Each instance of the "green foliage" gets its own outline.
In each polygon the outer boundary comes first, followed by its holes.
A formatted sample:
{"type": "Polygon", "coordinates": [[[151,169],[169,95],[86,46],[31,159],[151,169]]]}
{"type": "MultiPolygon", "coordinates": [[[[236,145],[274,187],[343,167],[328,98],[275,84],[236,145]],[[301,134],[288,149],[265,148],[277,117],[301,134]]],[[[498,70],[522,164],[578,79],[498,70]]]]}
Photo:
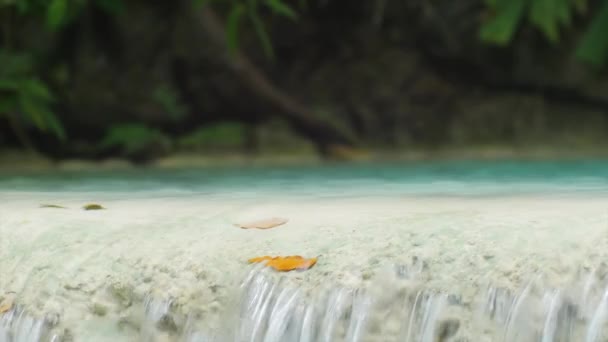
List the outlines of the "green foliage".
{"type": "Polygon", "coordinates": [[[595,19],[592,23],[583,39],[577,52],[577,56],[581,59],[595,66],[602,66],[608,58],[608,2],[607,0],[597,14],[595,19]]]}
{"type": "Polygon", "coordinates": [[[48,27],[54,30],[61,28],[68,18],[68,0],[51,0],[47,10],[46,19],[48,27]]]}
{"type": "Polygon", "coordinates": [[[161,105],[166,112],[174,120],[178,120],[184,118],[188,113],[187,108],[179,101],[177,92],[172,88],[165,85],[161,85],[156,88],[153,94],[153,99],[161,105]]]}
{"type": "Polygon", "coordinates": [[[501,45],[506,45],[512,38],[523,15],[527,0],[517,0],[507,1],[495,0],[490,3],[490,6],[496,11],[496,16],[489,22],[484,25],[481,30],[481,40],[488,41],[501,45]]]}
{"type": "MultiPolygon", "coordinates": [[[[260,40],[263,50],[267,57],[274,59],[274,53],[272,44],[268,33],[262,21],[259,16],[258,11],[251,9],[252,5],[250,5],[250,9],[248,12],[250,20],[257,35],[260,40]]],[[[256,1],[250,1],[250,3],[254,3],[256,1]]]]}
{"type": "Polygon", "coordinates": [[[43,0],[0,0],[0,8],[4,8],[15,7],[20,14],[24,14],[32,12],[41,8],[44,4],[43,0]]]}
{"type": "Polygon", "coordinates": [[[55,31],[60,30],[73,20],[78,17],[84,8],[88,5],[96,6],[108,13],[116,15],[121,14],[124,10],[124,5],[123,0],[0,0],[0,9],[3,7],[16,7],[18,12],[23,15],[31,15],[44,14],[46,25],[50,30],[55,31]]]}
{"type": "Polygon", "coordinates": [[[290,7],[284,3],[280,0],[267,0],[263,3],[265,3],[268,8],[269,8],[277,14],[287,17],[293,20],[297,20],[297,15],[295,11],[290,7]]]}
{"type": "Polygon", "coordinates": [[[239,43],[238,38],[238,34],[240,22],[242,17],[245,12],[245,6],[242,4],[235,4],[232,8],[229,15],[227,19],[227,40],[228,46],[230,51],[234,53],[238,48],[239,43]]]}
{"type": "Polygon", "coordinates": [[[568,0],[535,0],[531,2],[529,12],[529,21],[540,30],[541,30],[548,40],[555,44],[559,39],[559,26],[567,24],[563,21],[564,16],[559,13],[564,11],[567,13],[566,17],[569,17],[569,15],[571,8],[568,0]]]}
{"type": "Polygon", "coordinates": [[[147,147],[155,144],[159,144],[163,146],[168,146],[170,143],[170,139],[161,131],[157,129],[148,127],[144,124],[138,123],[130,123],[128,124],[123,124],[110,127],[100,145],[103,148],[121,148],[126,154],[136,154],[143,150],[147,147]]]}
{"type": "MultiPolygon", "coordinates": [[[[11,123],[12,127],[22,140],[27,140],[27,136],[23,128],[32,126],[41,131],[51,133],[63,142],[67,139],[63,126],[55,114],[51,111],[51,107],[55,100],[48,87],[37,74],[36,67],[31,55],[27,53],[19,53],[9,50],[12,30],[10,26],[4,25],[1,44],[9,46],[0,49],[0,113],[0,117],[6,117],[11,123]]],[[[16,14],[43,18],[49,30],[56,31],[61,29],[80,14],[87,4],[97,6],[108,13],[119,14],[123,9],[123,0],[0,0],[0,14],[3,10],[9,13],[14,8],[16,14]]]]}
{"type": "MultiPolygon", "coordinates": [[[[238,49],[239,45],[239,33],[241,25],[244,19],[248,17],[248,22],[253,28],[260,42],[265,55],[270,59],[274,59],[274,51],[268,31],[261,17],[260,12],[265,9],[270,11],[275,14],[296,21],[298,16],[294,9],[282,0],[234,0],[230,6],[227,17],[226,30],[226,37],[229,49],[231,53],[235,53],[238,49]]],[[[215,4],[225,4],[226,0],[194,0],[195,6],[207,6],[215,4]]]]}
{"type": "Polygon", "coordinates": [[[186,136],[179,139],[178,143],[182,148],[191,149],[202,149],[206,147],[231,146],[242,146],[244,143],[245,131],[245,127],[242,123],[228,122],[203,127],[198,129],[186,136]]]}
{"type": "Polygon", "coordinates": [[[96,0],[95,3],[97,6],[106,12],[115,15],[119,15],[124,13],[125,11],[125,6],[123,1],[121,0],[96,0]]]}
{"type": "MultiPolygon", "coordinates": [[[[495,15],[481,27],[480,37],[483,41],[503,46],[511,42],[518,28],[527,16],[530,25],[541,31],[549,42],[555,44],[560,41],[560,30],[571,26],[573,17],[576,13],[583,14],[587,12],[587,0],[486,0],[486,3],[495,15]]],[[[591,64],[599,66],[605,63],[608,58],[608,35],[604,34],[608,31],[608,1],[604,1],[602,7],[595,15],[576,52],[579,58],[591,64]]]]}
{"type": "Polygon", "coordinates": [[[45,132],[50,132],[63,141],[67,138],[62,125],[50,108],[54,101],[53,96],[45,83],[38,79],[33,71],[33,65],[30,57],[26,55],[20,55],[0,50],[0,65],[4,65],[0,72],[0,116],[4,116],[20,128],[22,126],[32,125],[38,129],[45,132]]]}
{"type": "Polygon", "coordinates": [[[530,23],[536,28],[541,31],[548,40],[554,43],[559,42],[559,32],[561,27],[570,27],[572,16],[574,11],[580,12],[586,8],[586,0],[486,0],[487,5],[495,12],[495,16],[482,27],[481,32],[481,38],[485,41],[491,42],[503,45],[509,43],[512,39],[516,31],[518,26],[524,19],[527,16],[530,23]]]}

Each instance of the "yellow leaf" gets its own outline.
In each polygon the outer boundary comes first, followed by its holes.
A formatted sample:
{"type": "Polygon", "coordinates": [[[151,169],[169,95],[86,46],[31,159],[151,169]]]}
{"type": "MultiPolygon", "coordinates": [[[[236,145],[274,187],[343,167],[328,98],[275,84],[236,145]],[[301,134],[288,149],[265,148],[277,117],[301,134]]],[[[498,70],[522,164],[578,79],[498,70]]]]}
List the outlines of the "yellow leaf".
{"type": "Polygon", "coordinates": [[[293,256],[279,257],[281,256],[273,257],[267,256],[257,257],[249,259],[249,263],[253,263],[266,262],[266,266],[271,267],[278,271],[306,270],[309,269],[315,265],[318,259],[316,258],[307,259],[297,255],[293,256]]]}
{"type": "Polygon", "coordinates": [[[15,295],[14,294],[10,294],[1,302],[0,303],[0,315],[9,311],[13,308],[15,299],[15,295]]]}

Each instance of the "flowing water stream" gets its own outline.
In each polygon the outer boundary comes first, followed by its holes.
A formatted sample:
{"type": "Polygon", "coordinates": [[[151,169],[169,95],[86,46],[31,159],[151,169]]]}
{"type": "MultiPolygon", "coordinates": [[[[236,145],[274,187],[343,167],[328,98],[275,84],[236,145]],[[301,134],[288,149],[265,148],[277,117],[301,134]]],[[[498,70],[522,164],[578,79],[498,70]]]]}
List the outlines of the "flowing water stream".
{"type": "Polygon", "coordinates": [[[460,342],[488,341],[523,342],[608,341],[608,161],[558,162],[455,162],[412,164],[308,166],[302,167],[211,168],[203,170],[141,171],[0,175],[0,342],[75,341],[283,342],[346,341],[460,342]],[[319,259],[310,270],[280,273],[246,260],[261,255],[300,255],[319,259]],[[235,222],[266,217],[285,217],[288,224],[267,230],[245,230],[234,227],[235,222]],[[82,210],[86,203],[100,203],[106,210],[82,210]],[[43,204],[55,204],[66,208],[43,208],[43,204]]]}

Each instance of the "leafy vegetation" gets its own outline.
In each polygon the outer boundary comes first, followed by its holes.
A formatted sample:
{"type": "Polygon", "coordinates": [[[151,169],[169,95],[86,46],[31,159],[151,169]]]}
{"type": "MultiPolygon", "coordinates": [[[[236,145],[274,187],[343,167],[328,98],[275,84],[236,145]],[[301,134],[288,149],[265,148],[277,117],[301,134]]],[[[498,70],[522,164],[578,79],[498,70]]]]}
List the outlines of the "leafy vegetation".
{"type": "MultiPolygon", "coordinates": [[[[264,9],[268,9],[277,15],[296,21],[298,18],[296,11],[283,0],[239,0],[233,1],[229,7],[226,23],[227,42],[231,52],[234,53],[238,50],[239,44],[239,34],[241,26],[245,20],[254,30],[267,57],[274,59],[274,52],[269,33],[260,15],[260,11],[264,9]]],[[[222,0],[194,0],[196,6],[210,6],[220,4],[224,4],[228,1],[222,0]]]]}
{"type": "Polygon", "coordinates": [[[111,126],[101,143],[100,146],[107,149],[112,148],[119,148],[127,155],[132,155],[144,150],[150,146],[166,146],[170,145],[170,139],[160,130],[152,128],[140,123],[131,123],[125,124],[111,126]]]}
{"type": "Polygon", "coordinates": [[[24,144],[29,144],[25,131],[29,126],[33,126],[40,130],[51,133],[64,142],[67,136],[62,125],[50,108],[55,99],[44,82],[39,79],[34,72],[32,60],[26,55],[16,54],[0,50],[0,63],[3,67],[0,71],[0,117],[6,117],[24,144]]]}
{"type": "MultiPolygon", "coordinates": [[[[44,38],[57,37],[66,32],[70,24],[87,17],[93,9],[113,18],[130,15],[128,2],[124,0],[0,0],[0,120],[6,123],[24,146],[35,147],[30,138],[34,133],[52,136],[66,145],[70,143],[69,127],[65,127],[58,109],[65,99],[65,93],[61,87],[67,82],[53,83],[43,62],[49,51],[40,51],[20,42],[23,35],[33,34],[24,28],[33,25],[44,38]]],[[[578,43],[576,55],[579,59],[596,67],[603,67],[608,59],[608,0],[591,3],[586,0],[483,0],[490,14],[479,28],[479,39],[483,42],[509,48],[524,26],[538,31],[550,43],[556,46],[570,33],[582,31],[581,37],[570,35],[578,43]]],[[[308,5],[306,0],[191,0],[192,11],[201,11],[205,8],[212,8],[223,21],[226,42],[230,52],[236,53],[243,44],[243,36],[251,31],[266,56],[273,61],[277,57],[272,43],[276,33],[272,31],[275,17],[289,20],[296,26],[304,20],[300,10],[308,5]]],[[[153,145],[169,146],[174,138],[178,146],[190,149],[202,149],[210,145],[233,146],[244,144],[246,133],[244,124],[231,122],[203,126],[177,138],[170,137],[168,133],[140,122],[104,127],[105,135],[97,143],[98,149],[119,149],[128,154],[135,154],[153,145]]],[[[145,97],[161,107],[174,123],[199,113],[187,104],[177,86],[164,78],[157,88],[145,93],[145,97]]],[[[124,121],[135,121],[132,116],[124,121]]]]}
{"type": "Polygon", "coordinates": [[[178,145],[184,149],[195,150],[199,150],[203,149],[207,146],[226,146],[231,147],[244,145],[245,128],[243,124],[234,122],[226,122],[199,128],[195,130],[191,133],[179,139],[178,145]]]}
{"type": "MultiPolygon", "coordinates": [[[[541,32],[550,43],[557,44],[560,40],[563,30],[572,28],[573,18],[577,16],[584,16],[588,11],[587,0],[486,0],[486,4],[494,13],[493,17],[482,26],[479,37],[484,41],[504,46],[510,43],[514,38],[518,28],[527,22],[541,32]]],[[[608,1],[603,1],[601,7],[592,20],[577,50],[577,56],[583,60],[596,66],[604,65],[608,56],[608,36],[604,33],[608,32],[608,1]]]]}
{"type": "Polygon", "coordinates": [[[188,115],[188,110],[184,104],[180,102],[176,90],[168,86],[164,85],[160,85],[154,90],[153,96],[154,100],[161,105],[167,114],[174,120],[178,120],[183,118],[188,115]]]}
{"type": "MultiPolygon", "coordinates": [[[[0,117],[8,118],[13,129],[24,145],[32,145],[26,133],[30,125],[43,132],[49,132],[64,142],[67,137],[63,126],[51,109],[55,99],[47,84],[36,74],[32,51],[15,52],[11,47],[15,28],[10,26],[14,15],[33,17],[44,21],[47,28],[52,32],[59,31],[79,16],[87,6],[94,6],[112,15],[119,15],[125,12],[125,3],[121,0],[0,0],[0,18],[5,18],[0,47],[0,87],[0,117]]],[[[239,28],[244,19],[248,18],[259,38],[264,51],[271,59],[274,55],[270,37],[258,12],[263,8],[269,9],[275,13],[295,20],[298,16],[292,8],[280,0],[240,0],[232,2],[227,19],[227,40],[232,52],[237,51],[239,44],[239,28]]],[[[160,131],[149,129],[144,125],[136,124],[113,127],[101,143],[102,147],[124,145],[129,152],[136,150],[153,139],[166,139],[160,131]]],[[[161,85],[152,95],[155,101],[159,102],[168,113],[177,120],[187,115],[187,109],[179,102],[174,90],[161,85]]],[[[228,1],[216,0],[194,0],[194,6],[207,6],[224,5],[228,1]]]]}

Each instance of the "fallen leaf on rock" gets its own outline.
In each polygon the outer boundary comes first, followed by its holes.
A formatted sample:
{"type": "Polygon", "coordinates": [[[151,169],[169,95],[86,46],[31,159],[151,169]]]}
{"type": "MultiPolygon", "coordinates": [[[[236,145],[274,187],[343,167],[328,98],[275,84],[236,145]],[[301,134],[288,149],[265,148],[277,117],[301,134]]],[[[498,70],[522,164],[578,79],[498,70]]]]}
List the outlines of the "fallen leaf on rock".
{"type": "Polygon", "coordinates": [[[13,294],[9,294],[4,298],[2,302],[0,302],[0,314],[6,313],[12,309],[14,305],[15,297],[13,294]]]}
{"type": "Polygon", "coordinates": [[[84,210],[100,210],[105,209],[105,208],[98,204],[88,204],[83,207],[84,210]]]}
{"type": "Polygon", "coordinates": [[[289,220],[282,218],[272,217],[274,218],[270,218],[253,221],[235,224],[239,227],[243,229],[268,229],[276,227],[284,224],[289,220]]]}
{"type": "Polygon", "coordinates": [[[56,208],[65,209],[67,208],[59,205],[51,204],[43,204],[39,207],[42,208],[56,208]]]}
{"type": "Polygon", "coordinates": [[[268,256],[262,256],[249,259],[249,263],[253,263],[266,262],[266,266],[271,267],[278,271],[304,270],[309,269],[315,265],[318,259],[316,258],[307,259],[300,256],[273,257],[268,256]]]}

